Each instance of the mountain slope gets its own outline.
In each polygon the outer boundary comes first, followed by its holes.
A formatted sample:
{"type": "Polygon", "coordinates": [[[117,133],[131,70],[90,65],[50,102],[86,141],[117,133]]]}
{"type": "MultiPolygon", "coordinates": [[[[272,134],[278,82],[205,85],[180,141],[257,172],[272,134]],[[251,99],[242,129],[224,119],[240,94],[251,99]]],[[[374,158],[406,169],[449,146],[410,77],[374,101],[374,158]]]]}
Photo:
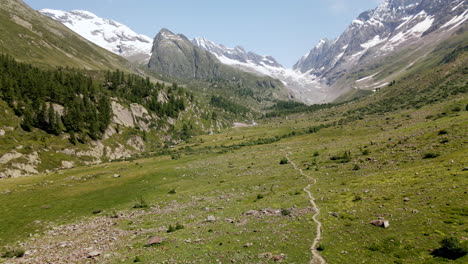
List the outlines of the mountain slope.
{"type": "Polygon", "coordinates": [[[146,62],[149,60],[152,44],[152,39],[144,35],[138,34],[126,26],[112,20],[101,18],[90,12],[81,10],[75,10],[68,12],[59,10],[45,9],[41,9],[39,12],[60,22],[72,30],[95,44],[104,48],[118,55],[125,57],[131,61],[140,62],[146,62]]]}
{"type": "Polygon", "coordinates": [[[153,42],[152,55],[147,67],[157,73],[168,76],[188,82],[207,82],[222,90],[229,93],[235,92],[242,97],[255,98],[258,102],[267,101],[273,101],[279,99],[287,99],[286,91],[282,83],[268,76],[260,76],[233,68],[224,64],[212,53],[193,44],[188,38],[181,34],[175,34],[166,29],[162,29],[156,36],[153,42]]]}
{"type": "Polygon", "coordinates": [[[293,66],[295,70],[315,76],[325,81],[325,85],[329,86],[328,93],[338,96],[355,88],[372,90],[386,85],[391,81],[409,69],[414,63],[428,55],[438,44],[452,36],[456,30],[464,25],[468,17],[467,4],[464,0],[443,0],[439,1],[419,0],[386,0],[378,8],[362,13],[337,40],[323,40],[306,55],[293,66]]]}
{"type": "Polygon", "coordinates": [[[290,97],[296,100],[307,104],[322,103],[327,102],[327,94],[322,88],[318,79],[313,76],[299,72],[300,71],[285,68],[280,64],[271,56],[262,56],[252,52],[244,50],[242,47],[238,46],[234,48],[230,48],[213,42],[204,38],[196,38],[191,41],[197,46],[208,51],[217,57],[223,64],[263,76],[268,76],[280,80],[288,90],[290,97]]]}
{"type": "Polygon", "coordinates": [[[67,28],[59,22],[50,19],[40,14],[28,6],[21,0],[3,0],[0,5],[0,33],[2,37],[0,41],[0,51],[13,56],[17,59],[30,63],[47,67],[66,66],[89,69],[127,68],[127,62],[120,57],[110,53],[103,49],[94,45],[67,28]]]}

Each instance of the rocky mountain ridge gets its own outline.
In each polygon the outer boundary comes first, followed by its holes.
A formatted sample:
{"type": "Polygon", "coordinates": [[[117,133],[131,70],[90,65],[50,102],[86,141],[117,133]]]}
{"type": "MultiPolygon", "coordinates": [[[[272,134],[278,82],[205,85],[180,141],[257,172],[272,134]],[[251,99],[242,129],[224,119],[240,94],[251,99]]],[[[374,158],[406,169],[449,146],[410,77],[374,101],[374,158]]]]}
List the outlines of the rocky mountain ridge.
{"type": "Polygon", "coordinates": [[[434,47],[434,45],[448,38],[459,28],[464,25],[468,17],[467,3],[463,0],[386,0],[375,9],[364,12],[356,19],[350,25],[342,35],[334,40],[323,39],[308,53],[299,60],[293,67],[296,71],[326,80],[326,85],[331,86],[330,90],[348,90],[352,88],[375,89],[388,84],[390,76],[382,74],[377,64],[390,63],[398,60],[402,63],[411,64],[427,55],[434,47]],[[356,75],[350,78],[358,81],[352,85],[343,86],[343,79],[352,74],[356,75]],[[421,52],[407,52],[396,59],[391,57],[408,48],[421,50],[421,52]],[[368,75],[362,76],[356,73],[369,71],[372,67],[376,69],[370,71],[368,75]]]}

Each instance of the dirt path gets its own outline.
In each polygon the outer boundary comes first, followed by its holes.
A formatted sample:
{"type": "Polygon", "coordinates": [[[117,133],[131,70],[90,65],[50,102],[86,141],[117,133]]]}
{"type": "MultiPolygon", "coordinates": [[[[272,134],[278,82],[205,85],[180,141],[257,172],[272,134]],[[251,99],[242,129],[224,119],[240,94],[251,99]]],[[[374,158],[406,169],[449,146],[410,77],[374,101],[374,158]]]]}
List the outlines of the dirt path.
{"type": "Polygon", "coordinates": [[[311,204],[315,212],[313,216],[313,221],[317,224],[316,235],[312,245],[311,244],[310,250],[312,254],[312,258],[309,264],[326,264],[326,260],[322,257],[317,249],[319,243],[322,238],[322,233],[321,231],[322,227],[322,223],[316,218],[320,215],[320,211],[318,207],[315,202],[315,199],[310,191],[310,187],[315,184],[316,184],[317,180],[304,173],[303,170],[298,167],[288,156],[292,153],[287,153],[286,157],[289,161],[295,170],[296,170],[304,177],[308,179],[313,182],[303,189],[308,195],[311,204]]]}

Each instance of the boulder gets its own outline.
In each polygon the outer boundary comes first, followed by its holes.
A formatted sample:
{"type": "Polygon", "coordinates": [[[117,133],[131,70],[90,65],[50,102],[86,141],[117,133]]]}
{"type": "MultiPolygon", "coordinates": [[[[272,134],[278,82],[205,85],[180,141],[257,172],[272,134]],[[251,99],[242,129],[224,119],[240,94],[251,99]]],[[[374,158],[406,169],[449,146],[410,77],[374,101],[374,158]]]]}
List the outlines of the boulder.
{"type": "Polygon", "coordinates": [[[216,217],[212,215],[211,215],[207,217],[206,222],[215,222],[216,221],[216,217]]]}
{"type": "Polygon", "coordinates": [[[94,258],[102,254],[100,253],[102,252],[100,252],[96,250],[94,251],[92,251],[88,253],[88,258],[94,258]]]}
{"type": "Polygon", "coordinates": [[[389,221],[387,220],[373,220],[369,223],[375,226],[386,228],[390,227],[389,226],[389,221]]]}
{"type": "Polygon", "coordinates": [[[161,244],[163,242],[163,238],[162,238],[158,236],[153,236],[155,237],[151,237],[147,242],[146,245],[149,245],[147,246],[152,245],[161,244]]]}

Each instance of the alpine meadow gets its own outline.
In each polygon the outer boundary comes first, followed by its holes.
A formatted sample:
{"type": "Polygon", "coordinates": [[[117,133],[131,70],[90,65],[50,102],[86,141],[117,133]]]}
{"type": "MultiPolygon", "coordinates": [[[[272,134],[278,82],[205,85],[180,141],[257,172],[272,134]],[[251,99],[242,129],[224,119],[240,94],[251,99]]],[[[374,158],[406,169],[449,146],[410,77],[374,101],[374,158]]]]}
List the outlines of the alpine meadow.
{"type": "MultiPolygon", "coordinates": [[[[71,3],[33,0],[0,0],[0,263],[44,264],[81,263],[250,263],[328,264],[376,263],[468,263],[468,2],[464,0],[392,0],[374,1],[375,7],[358,15],[335,39],[323,38],[291,67],[285,66],[272,56],[264,56],[239,46],[229,47],[204,37],[191,37],[163,27],[151,37],[138,33],[126,25],[85,10],[58,10],[71,3]],[[51,4],[36,11],[37,2],[51,4]]],[[[129,12],[127,20],[137,19],[150,24],[159,19],[129,12]]],[[[192,20],[197,29],[213,33],[215,26],[192,20]]],[[[262,16],[277,4],[265,2],[255,15],[262,16]]],[[[81,2],[91,10],[103,3],[81,2]]],[[[158,4],[142,3],[151,12],[158,4]]],[[[190,8],[182,4],[164,3],[181,9],[190,8]]],[[[276,29],[272,26],[265,34],[276,36],[276,29]]],[[[242,43],[247,36],[236,35],[235,39],[242,43]]],[[[358,5],[358,1],[351,0],[346,6],[358,5]]],[[[209,17],[210,8],[200,8],[209,17]]],[[[309,28],[322,27],[311,22],[309,28]]],[[[292,26],[296,22],[283,19],[292,26]]]]}

